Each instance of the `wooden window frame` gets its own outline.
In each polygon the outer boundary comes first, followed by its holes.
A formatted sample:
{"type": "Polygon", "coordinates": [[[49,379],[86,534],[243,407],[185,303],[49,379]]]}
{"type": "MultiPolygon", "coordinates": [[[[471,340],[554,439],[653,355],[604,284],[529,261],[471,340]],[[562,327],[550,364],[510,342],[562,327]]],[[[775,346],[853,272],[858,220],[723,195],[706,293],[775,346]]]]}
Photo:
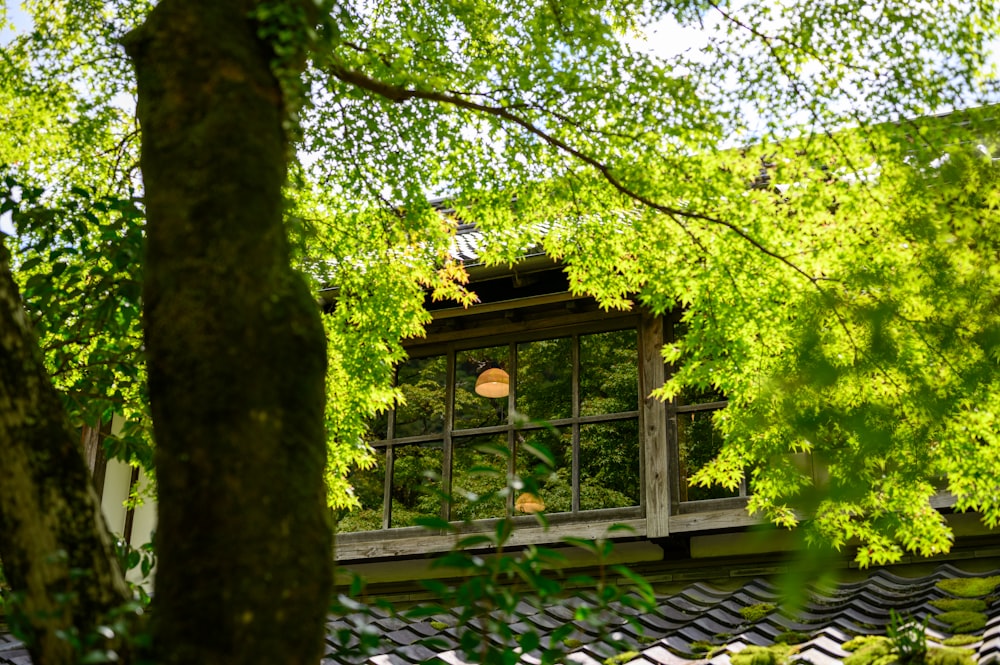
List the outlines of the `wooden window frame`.
{"type": "MultiPolygon", "coordinates": [[[[667,499],[660,504],[666,515],[660,516],[660,522],[665,524],[656,534],[662,536],[679,533],[692,533],[745,527],[757,524],[761,521],[746,512],[747,499],[745,491],[741,491],[741,496],[715,499],[681,501],[681,467],[678,434],[678,415],[685,413],[716,410],[725,406],[726,402],[716,402],[686,405],[679,405],[677,398],[663,404],[666,423],[666,438],[664,458],[667,468],[665,474],[667,499]]],[[[680,310],[663,317],[661,344],[675,341],[675,325],[680,321],[680,310]]],[[[658,356],[664,377],[671,375],[675,368],[662,362],[662,356],[658,356]]],[[[740,486],[745,488],[745,482],[740,486]]]]}
{"type": "MultiPolygon", "coordinates": [[[[643,497],[640,462],[640,483],[638,505],[626,507],[599,509],[583,509],[580,505],[580,474],[581,466],[580,429],[587,425],[639,420],[640,411],[638,407],[640,386],[636,384],[636,408],[628,411],[584,415],[580,413],[580,339],[588,335],[624,331],[637,329],[626,320],[614,319],[606,321],[596,321],[532,333],[528,332],[500,337],[490,336],[437,345],[415,347],[409,355],[414,360],[443,356],[446,360],[445,407],[442,431],[403,437],[394,437],[394,419],[390,413],[387,424],[387,438],[370,442],[373,448],[385,451],[382,530],[395,530],[407,527],[391,527],[392,518],[391,493],[395,450],[401,447],[424,444],[442,444],[442,490],[450,492],[456,446],[459,440],[494,435],[505,435],[509,453],[507,473],[511,475],[515,472],[516,440],[518,431],[536,431],[548,426],[571,431],[572,469],[572,503],[570,511],[548,514],[549,518],[565,519],[567,514],[582,519],[597,515],[610,519],[640,517],[643,497]],[[511,378],[518,375],[518,345],[552,339],[571,339],[572,377],[571,416],[549,419],[545,425],[534,423],[516,423],[508,417],[503,424],[474,427],[456,426],[454,412],[457,383],[456,360],[462,352],[484,348],[506,347],[511,378]]],[[[513,413],[517,398],[517,382],[512,380],[506,407],[507,414],[513,413]]],[[[450,501],[442,503],[441,519],[452,520],[450,501]]],[[[507,517],[514,516],[513,495],[508,495],[506,509],[507,517]]]]}
{"type": "MultiPolygon", "coordinates": [[[[543,529],[533,515],[513,515],[515,530],[509,546],[557,542],[567,536],[586,538],[662,538],[674,534],[743,527],[759,522],[745,513],[746,497],[679,502],[679,474],[677,416],[687,410],[706,410],[718,405],[680,406],[651,397],[649,393],[662,385],[672,369],[663,363],[661,350],[666,340],[672,340],[674,316],[657,316],[644,312],[599,312],[590,300],[563,293],[507,302],[496,302],[467,310],[447,309],[435,313],[435,323],[429,327],[427,337],[407,347],[413,359],[445,354],[448,358],[445,421],[448,438],[425,435],[392,440],[392,431],[387,432],[384,501],[391,501],[391,447],[425,441],[442,441],[443,483],[450,482],[447,455],[452,455],[453,416],[455,353],[464,350],[634,328],[638,339],[638,410],[612,416],[579,417],[577,398],[574,394],[574,417],[551,421],[555,425],[573,425],[575,431],[586,421],[606,422],[614,419],[637,418],[639,431],[639,506],[548,514],[549,529],[543,529]],[[622,524],[629,529],[616,530],[622,524]]],[[[339,561],[425,554],[449,550],[462,534],[493,530],[499,519],[483,519],[460,525],[458,533],[435,532],[422,527],[388,527],[389,510],[383,505],[383,529],[338,534],[335,555],[339,561]]],[[[509,447],[516,428],[508,424],[489,428],[460,430],[461,436],[507,431],[509,447]]],[[[573,506],[578,509],[579,492],[578,438],[574,436],[573,506]]],[[[578,385],[578,362],[574,359],[574,392],[578,385]]],[[[512,394],[507,409],[514,407],[512,394]]]]}

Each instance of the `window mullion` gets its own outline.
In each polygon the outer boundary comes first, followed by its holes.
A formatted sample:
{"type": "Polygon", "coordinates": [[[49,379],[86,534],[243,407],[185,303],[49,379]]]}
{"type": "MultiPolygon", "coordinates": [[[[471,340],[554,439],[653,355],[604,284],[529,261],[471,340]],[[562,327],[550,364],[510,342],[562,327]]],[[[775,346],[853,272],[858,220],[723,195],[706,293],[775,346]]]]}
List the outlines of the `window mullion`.
{"type": "MultiPolygon", "coordinates": [[[[513,424],[513,414],[516,401],[517,385],[517,360],[516,345],[512,343],[508,345],[508,369],[509,385],[507,413],[507,438],[508,448],[507,471],[507,480],[508,486],[516,471],[516,458],[517,452],[515,443],[516,439],[513,424]]],[[[510,491],[506,498],[506,515],[513,515],[514,507],[514,492],[510,491]]]]}
{"type": "Polygon", "coordinates": [[[453,347],[447,352],[446,381],[446,391],[445,410],[443,428],[441,489],[448,499],[442,502],[441,509],[441,517],[445,520],[451,520],[452,488],[452,470],[453,450],[452,431],[454,415],[454,406],[456,387],[456,368],[455,351],[453,347]]]}
{"type": "Polygon", "coordinates": [[[386,445],[385,470],[383,496],[383,504],[382,529],[389,529],[391,520],[391,509],[392,505],[391,496],[393,473],[394,450],[395,446],[392,444],[386,445]]]}
{"type": "Polygon", "coordinates": [[[580,425],[579,421],[580,415],[580,362],[579,343],[580,337],[577,333],[572,336],[571,353],[572,375],[572,415],[573,419],[572,432],[572,467],[571,471],[572,485],[572,497],[571,510],[574,514],[580,511],[580,425]]]}
{"type": "MultiPolygon", "coordinates": [[[[385,448],[386,449],[383,494],[383,502],[382,529],[388,529],[391,521],[391,493],[393,474],[394,446],[392,442],[395,438],[396,415],[397,411],[394,406],[387,419],[387,423],[386,434],[388,443],[385,448]]],[[[398,369],[394,381],[394,385],[398,387],[398,369]]]]}

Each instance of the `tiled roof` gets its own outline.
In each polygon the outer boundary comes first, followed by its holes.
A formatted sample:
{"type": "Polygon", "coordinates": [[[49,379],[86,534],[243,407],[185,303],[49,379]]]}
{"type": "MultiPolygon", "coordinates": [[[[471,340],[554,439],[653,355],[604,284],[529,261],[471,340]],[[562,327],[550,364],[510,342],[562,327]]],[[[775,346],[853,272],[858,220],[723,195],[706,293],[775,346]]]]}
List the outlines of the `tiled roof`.
{"type": "MultiPolygon", "coordinates": [[[[473,224],[461,224],[457,230],[452,240],[452,247],[450,252],[452,257],[468,265],[475,264],[480,260],[481,250],[486,240],[485,233],[473,224]]],[[[519,247],[521,260],[535,256],[544,255],[544,249],[539,245],[534,245],[527,247],[519,247]]],[[[553,226],[549,223],[541,223],[534,227],[536,235],[545,235],[553,226]]]]}
{"type": "Polygon", "coordinates": [[[4,665],[30,665],[31,661],[26,650],[21,643],[8,634],[2,632],[3,626],[0,624],[0,662],[4,665]]]}
{"type": "MultiPolygon", "coordinates": [[[[569,623],[574,629],[564,640],[570,661],[587,665],[599,665],[620,654],[635,652],[620,662],[635,665],[670,665],[695,662],[728,665],[730,652],[738,652],[751,645],[772,646],[781,635],[795,630],[809,638],[796,646],[795,660],[821,665],[841,662],[848,653],[840,646],[857,635],[885,635],[891,610],[918,621],[930,616],[927,635],[938,642],[950,636],[948,626],[932,618],[940,612],[929,601],[951,597],[935,585],[942,579],[975,576],[945,564],[932,574],[910,579],[879,569],[862,581],[840,585],[832,589],[810,588],[799,610],[790,616],[775,611],[756,621],[747,621],[739,611],[754,605],[780,602],[780,590],[764,579],[754,579],[734,591],[717,588],[707,583],[694,583],[678,593],[657,596],[653,611],[640,611],[626,604],[612,604],[606,630],[600,631],[588,622],[574,619],[574,609],[582,602],[579,598],[541,608],[522,602],[509,628],[517,635],[535,630],[546,644],[546,634],[569,623]]],[[[410,620],[375,607],[357,610],[329,620],[327,665],[342,664],[405,665],[423,663],[436,659],[454,665],[476,662],[461,653],[457,611],[410,620]],[[377,647],[365,654],[356,648],[367,634],[381,636],[377,647]]],[[[1000,602],[992,602],[986,611],[987,623],[980,640],[967,646],[982,664],[1000,656],[1000,602]]],[[[522,655],[523,662],[538,663],[537,652],[522,655]]]]}
{"type": "MultiPolygon", "coordinates": [[[[584,601],[579,596],[540,608],[522,601],[508,624],[515,636],[535,631],[544,638],[560,627],[571,626],[571,632],[562,639],[568,661],[588,665],[599,665],[628,652],[629,656],[614,662],[633,665],[667,665],[701,663],[728,665],[732,654],[752,645],[772,645],[786,631],[803,632],[808,639],[796,646],[795,661],[822,665],[841,662],[847,654],[841,646],[854,636],[885,634],[891,610],[919,621],[929,618],[927,634],[938,642],[950,636],[947,625],[934,618],[940,612],[929,601],[951,597],[936,584],[945,579],[986,576],[967,572],[945,564],[927,576],[906,578],[880,568],[861,581],[842,584],[830,589],[810,588],[799,609],[791,617],[776,610],[755,621],[745,619],[740,610],[756,605],[781,602],[779,589],[765,579],[753,579],[735,590],[724,590],[703,582],[693,583],[677,593],[656,596],[652,611],[639,610],[627,603],[613,603],[604,617],[606,629],[596,629],[592,623],[577,619],[575,611],[584,601]]],[[[351,611],[328,619],[327,654],[322,664],[408,665],[432,661],[459,665],[475,662],[461,653],[458,610],[413,619],[381,608],[348,603],[351,611]]],[[[986,625],[979,640],[967,646],[983,664],[1000,658],[1000,601],[988,597],[986,625]]],[[[0,633],[0,665],[30,665],[27,653],[15,639],[0,633]]],[[[537,653],[522,654],[522,662],[538,663],[537,653]]]]}

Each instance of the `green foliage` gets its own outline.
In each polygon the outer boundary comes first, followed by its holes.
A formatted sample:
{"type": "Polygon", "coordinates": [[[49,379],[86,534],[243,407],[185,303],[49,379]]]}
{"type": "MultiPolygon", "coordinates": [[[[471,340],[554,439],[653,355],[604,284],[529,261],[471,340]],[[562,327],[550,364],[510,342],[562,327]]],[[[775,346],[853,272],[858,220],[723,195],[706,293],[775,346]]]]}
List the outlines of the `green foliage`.
{"type": "Polygon", "coordinates": [[[981,638],[944,640],[945,647],[928,647],[927,643],[926,628],[927,616],[922,624],[908,618],[902,617],[891,609],[890,614],[891,621],[887,629],[887,636],[858,636],[843,644],[842,648],[851,653],[844,661],[845,665],[891,665],[895,663],[909,663],[919,665],[972,665],[975,661],[974,653],[970,650],[954,648],[963,644],[969,644],[981,638]]]}
{"type": "Polygon", "coordinates": [[[151,468],[152,460],[142,355],[141,292],[144,217],[137,199],[101,193],[83,186],[48,191],[0,166],[0,211],[9,212],[18,235],[16,272],[25,309],[29,312],[53,380],[74,423],[97,428],[118,413],[126,425],[105,438],[104,445],[109,456],[151,468]]]}
{"type": "Polygon", "coordinates": [[[897,655],[892,649],[892,644],[889,638],[882,636],[860,636],[850,640],[841,646],[850,653],[843,661],[844,665],[889,665],[896,662],[897,655]]]}
{"type": "Polygon", "coordinates": [[[942,641],[943,646],[958,647],[968,645],[982,640],[982,636],[970,634],[962,634],[949,637],[942,641]]]}
{"type": "MultiPolygon", "coordinates": [[[[402,340],[420,336],[428,319],[424,297],[472,304],[465,269],[447,251],[458,221],[478,224],[485,235],[479,259],[487,265],[508,265],[536,246],[564,264],[572,291],[593,294],[604,307],[644,306],[657,313],[681,308],[688,332],[665,351],[678,370],[660,396],[671,397],[691,389],[723,391],[730,405],[710,421],[725,444],[713,462],[694,449],[692,483],[722,495],[749,479],[751,509],[786,527],[808,512],[811,538],[842,547],[856,538],[861,565],[893,561],[907,551],[933,555],[950,547],[951,533],[928,501],[942,479],[963,509],[980,509],[991,526],[1000,521],[997,361],[1000,355],[997,165],[969,146],[997,149],[987,112],[914,120],[986,99],[992,84],[985,61],[999,25],[995,3],[889,1],[876,13],[863,3],[751,2],[730,6],[694,2],[460,2],[257,3],[253,15],[285,90],[288,125],[301,127],[297,167],[288,187],[287,222],[297,263],[336,304],[328,315],[330,504],[341,511],[362,504],[358,527],[371,523],[370,507],[345,476],[374,464],[367,422],[405,399],[393,383],[394,369],[405,357],[402,340]],[[707,37],[689,51],[651,53],[641,37],[665,26],[707,37]],[[787,457],[808,452],[825,472],[810,476],[787,457]],[[428,193],[446,194],[455,217],[443,216],[427,201],[428,193]]],[[[2,194],[3,206],[18,206],[18,273],[48,357],[81,421],[94,423],[121,407],[137,433],[123,435],[118,456],[148,460],[137,325],[142,186],[138,179],[133,74],[118,43],[151,9],[148,0],[28,2],[35,29],[6,43],[0,59],[3,175],[41,195],[2,194]]],[[[595,506],[635,502],[637,467],[618,465],[580,469],[606,491],[586,498],[595,506]]],[[[614,452],[610,429],[591,440],[590,460],[614,452]]],[[[400,511],[406,523],[427,514],[425,505],[400,511]]]]}
{"type": "Polygon", "coordinates": [[[936,585],[938,588],[950,594],[964,598],[975,598],[985,596],[993,592],[1000,584],[1000,576],[983,577],[952,578],[939,581],[936,585]]]}
{"type": "Polygon", "coordinates": [[[945,648],[935,648],[930,650],[927,655],[926,660],[926,665],[973,665],[977,662],[975,653],[970,650],[951,647],[945,648]]]}
{"type": "Polygon", "coordinates": [[[696,640],[691,643],[690,647],[692,652],[696,654],[700,654],[704,653],[709,654],[718,649],[720,646],[707,641],[696,640]]]}
{"type": "MultiPolygon", "coordinates": [[[[949,547],[949,531],[926,501],[943,473],[968,506],[987,506],[992,468],[969,469],[971,447],[995,444],[988,421],[997,397],[991,371],[996,325],[988,294],[996,291],[995,275],[971,269],[990,264],[992,207],[966,192],[991,191],[988,184],[995,169],[957,153],[949,167],[932,166],[948,144],[980,143],[979,126],[923,123],[878,124],[887,117],[914,117],[979,87],[978,48],[996,28],[995,11],[980,7],[969,21],[945,5],[899,6],[890,30],[864,14],[804,2],[722,9],[680,3],[664,11],[681,26],[705,25],[719,32],[704,51],[660,58],[634,49],[621,31],[643,29],[654,16],[646,5],[620,4],[612,14],[514,3],[502,7],[390,6],[374,21],[350,4],[337,9],[332,49],[316,55],[315,86],[326,94],[303,113],[307,147],[333,158],[317,160],[308,180],[333,184],[324,199],[324,224],[333,228],[336,268],[325,271],[344,291],[343,307],[363,321],[397,309],[400,296],[365,290],[358,282],[386,280],[380,259],[414,271],[414,247],[442,266],[446,234],[427,212],[426,191],[445,191],[460,220],[479,224],[486,236],[480,255],[488,265],[511,264],[526,247],[539,246],[564,262],[573,291],[592,293],[607,307],[627,306],[629,297],[659,312],[683,305],[690,332],[667,355],[682,366],[664,396],[692,387],[722,389],[730,399],[729,411],[714,419],[727,448],[693,480],[733,488],[748,474],[754,490],[750,506],[781,524],[795,524],[794,505],[820,517],[811,526],[813,537],[841,546],[855,536],[866,544],[857,554],[861,564],[894,560],[906,549],[931,554],[949,547]],[[829,482],[806,476],[783,455],[806,451],[827,466],[829,482]],[[911,41],[956,58],[907,58],[911,41]],[[871,60],[894,84],[866,82],[862,64],[871,60]],[[873,112],[862,115],[844,94],[862,88],[873,112]],[[762,162],[771,182],[747,189],[760,175],[762,162]],[[972,444],[966,428],[972,423],[983,444],[972,444]],[[981,224],[952,224],[958,219],[983,219],[981,224]]],[[[361,348],[386,339],[352,329],[361,348]]]]}
{"type": "Polygon", "coordinates": [[[301,78],[301,72],[310,51],[316,48],[324,33],[329,31],[329,26],[318,26],[330,8],[322,3],[317,6],[311,2],[290,2],[262,1],[251,10],[250,17],[256,22],[259,38],[270,46],[273,53],[271,66],[281,86],[286,112],[286,130],[292,139],[298,138],[299,128],[295,122],[299,110],[306,101],[308,92],[301,78]]]}
{"type": "Polygon", "coordinates": [[[917,662],[923,658],[927,652],[927,637],[926,633],[928,617],[925,617],[923,622],[917,622],[911,617],[902,616],[890,608],[890,622],[886,629],[887,636],[891,642],[893,651],[903,663],[917,662]]]}
{"type": "Polygon", "coordinates": [[[791,645],[800,644],[809,640],[811,636],[807,633],[799,631],[789,630],[779,633],[775,638],[775,642],[779,644],[786,644],[791,645]]]}
{"type": "Polygon", "coordinates": [[[739,608],[740,615],[747,621],[752,623],[758,621],[776,610],[776,605],[772,603],[759,603],[739,608]]]}
{"type": "Polygon", "coordinates": [[[987,603],[983,600],[976,598],[943,598],[929,601],[929,604],[936,608],[945,612],[952,611],[960,611],[983,612],[987,609],[987,603]]]}
{"type": "MultiPolygon", "coordinates": [[[[999,167],[971,145],[996,152],[996,129],[983,112],[921,121],[913,118],[974,102],[988,91],[985,60],[999,25],[994,3],[887,0],[876,13],[863,3],[708,3],[464,1],[412,2],[326,4],[274,2],[257,2],[254,17],[285,90],[286,126],[301,128],[299,165],[288,185],[287,224],[297,264],[328,297],[330,505],[356,508],[359,528],[372,524],[378,484],[364,474],[376,461],[369,424],[390,408],[421,400],[394,383],[395,369],[406,357],[402,341],[423,334],[426,297],[473,303],[465,269],[448,252],[457,223],[477,222],[485,236],[479,258],[488,265],[509,265],[535,246],[563,264],[573,293],[591,293],[604,307],[682,310],[686,331],[664,354],[678,369],[660,395],[668,399],[691,390],[722,392],[730,404],[696,432],[700,445],[689,449],[694,485],[732,489],[749,479],[751,509],[786,527],[810,513],[809,534],[839,547],[858,540],[861,565],[897,560],[906,550],[933,555],[950,547],[951,532],[928,500],[942,481],[957,498],[957,508],[981,510],[990,526],[1000,522],[995,480],[1000,474],[1000,310],[999,167]],[[710,31],[712,37],[691,51],[652,55],[636,37],[657,21],[710,31]],[[809,453],[824,472],[813,476],[791,462],[788,453],[809,453]],[[455,216],[443,215],[427,201],[428,193],[445,193],[455,216]],[[711,462],[716,435],[726,443],[711,462]]],[[[151,1],[28,2],[35,28],[2,47],[0,109],[6,131],[0,145],[0,211],[13,213],[17,277],[50,368],[77,422],[107,423],[112,412],[124,415],[130,428],[108,444],[116,456],[149,465],[139,326],[143,207],[132,99],[135,81],[118,39],[147,15],[151,1]]],[[[509,626],[519,599],[508,583],[522,580],[550,599],[557,591],[543,571],[552,553],[530,548],[517,556],[452,555],[450,563],[471,573],[462,583],[438,589],[447,602],[465,607],[462,647],[487,662],[511,662],[519,648],[551,663],[564,655],[565,631],[547,645],[514,638],[509,626]]],[[[614,445],[635,432],[602,425],[581,446],[582,506],[634,505],[638,497],[638,450],[614,445]]],[[[479,442],[458,454],[456,511],[468,519],[505,514],[507,472],[486,471],[497,456],[479,442]]],[[[443,489],[425,475],[439,453],[431,444],[400,458],[394,523],[404,526],[436,514],[443,489]],[[429,480],[429,492],[415,492],[417,478],[429,480]]],[[[619,358],[588,384],[587,407],[609,410],[635,359],[619,358]]],[[[556,469],[538,480],[557,511],[567,505],[566,449],[550,442],[556,469]]],[[[621,596],[602,567],[578,619],[600,623],[600,609],[621,596]]],[[[464,545],[502,549],[511,529],[502,518],[493,533],[468,535],[464,545]]],[[[927,660],[963,662],[963,652],[932,649],[927,660]]],[[[750,662],[779,662],[775,651],[746,650],[750,662]]],[[[891,642],[870,643],[876,659],[893,656],[891,642]]],[[[603,558],[606,544],[578,542],[603,558]]]]}
{"type": "Polygon", "coordinates": [[[985,627],[987,618],[986,613],[960,610],[955,610],[937,614],[934,618],[947,626],[949,631],[953,633],[972,633],[981,631],[985,627]]]}
{"type": "Polygon", "coordinates": [[[787,645],[775,645],[766,647],[751,645],[738,652],[730,654],[730,662],[734,665],[786,665],[795,651],[787,645]]]}
{"type": "Polygon", "coordinates": [[[151,598],[147,591],[152,585],[153,579],[152,574],[156,564],[155,537],[154,540],[143,544],[138,548],[133,547],[122,539],[118,539],[115,544],[116,552],[121,569],[126,575],[126,581],[139,608],[145,608],[150,604],[151,598]]]}
{"type": "Polygon", "coordinates": [[[637,658],[641,655],[636,651],[625,651],[614,656],[607,658],[603,661],[604,665],[621,665],[637,658]]]}
{"type": "MultiPolygon", "coordinates": [[[[898,653],[893,650],[889,639],[881,636],[866,636],[855,638],[844,645],[845,650],[853,652],[843,661],[845,665],[891,665],[898,662],[904,662],[898,653]]],[[[925,665],[972,665],[976,662],[974,653],[970,650],[951,647],[936,648],[927,649],[926,653],[909,662],[925,665]]]]}

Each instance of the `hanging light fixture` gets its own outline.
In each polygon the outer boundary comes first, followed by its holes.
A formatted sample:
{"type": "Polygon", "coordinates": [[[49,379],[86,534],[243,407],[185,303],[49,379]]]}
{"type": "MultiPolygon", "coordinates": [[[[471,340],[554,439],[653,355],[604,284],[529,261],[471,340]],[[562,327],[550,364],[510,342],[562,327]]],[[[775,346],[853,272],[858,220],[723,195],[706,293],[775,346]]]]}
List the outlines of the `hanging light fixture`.
{"type": "Polygon", "coordinates": [[[531,514],[537,513],[545,510],[545,504],[541,497],[531,493],[526,492],[519,495],[515,503],[515,508],[522,513],[531,514]]]}
{"type": "Polygon", "coordinates": [[[491,368],[485,370],[478,376],[475,387],[475,392],[479,395],[489,398],[499,398],[508,396],[509,392],[509,375],[503,369],[497,368],[491,368]]]}

